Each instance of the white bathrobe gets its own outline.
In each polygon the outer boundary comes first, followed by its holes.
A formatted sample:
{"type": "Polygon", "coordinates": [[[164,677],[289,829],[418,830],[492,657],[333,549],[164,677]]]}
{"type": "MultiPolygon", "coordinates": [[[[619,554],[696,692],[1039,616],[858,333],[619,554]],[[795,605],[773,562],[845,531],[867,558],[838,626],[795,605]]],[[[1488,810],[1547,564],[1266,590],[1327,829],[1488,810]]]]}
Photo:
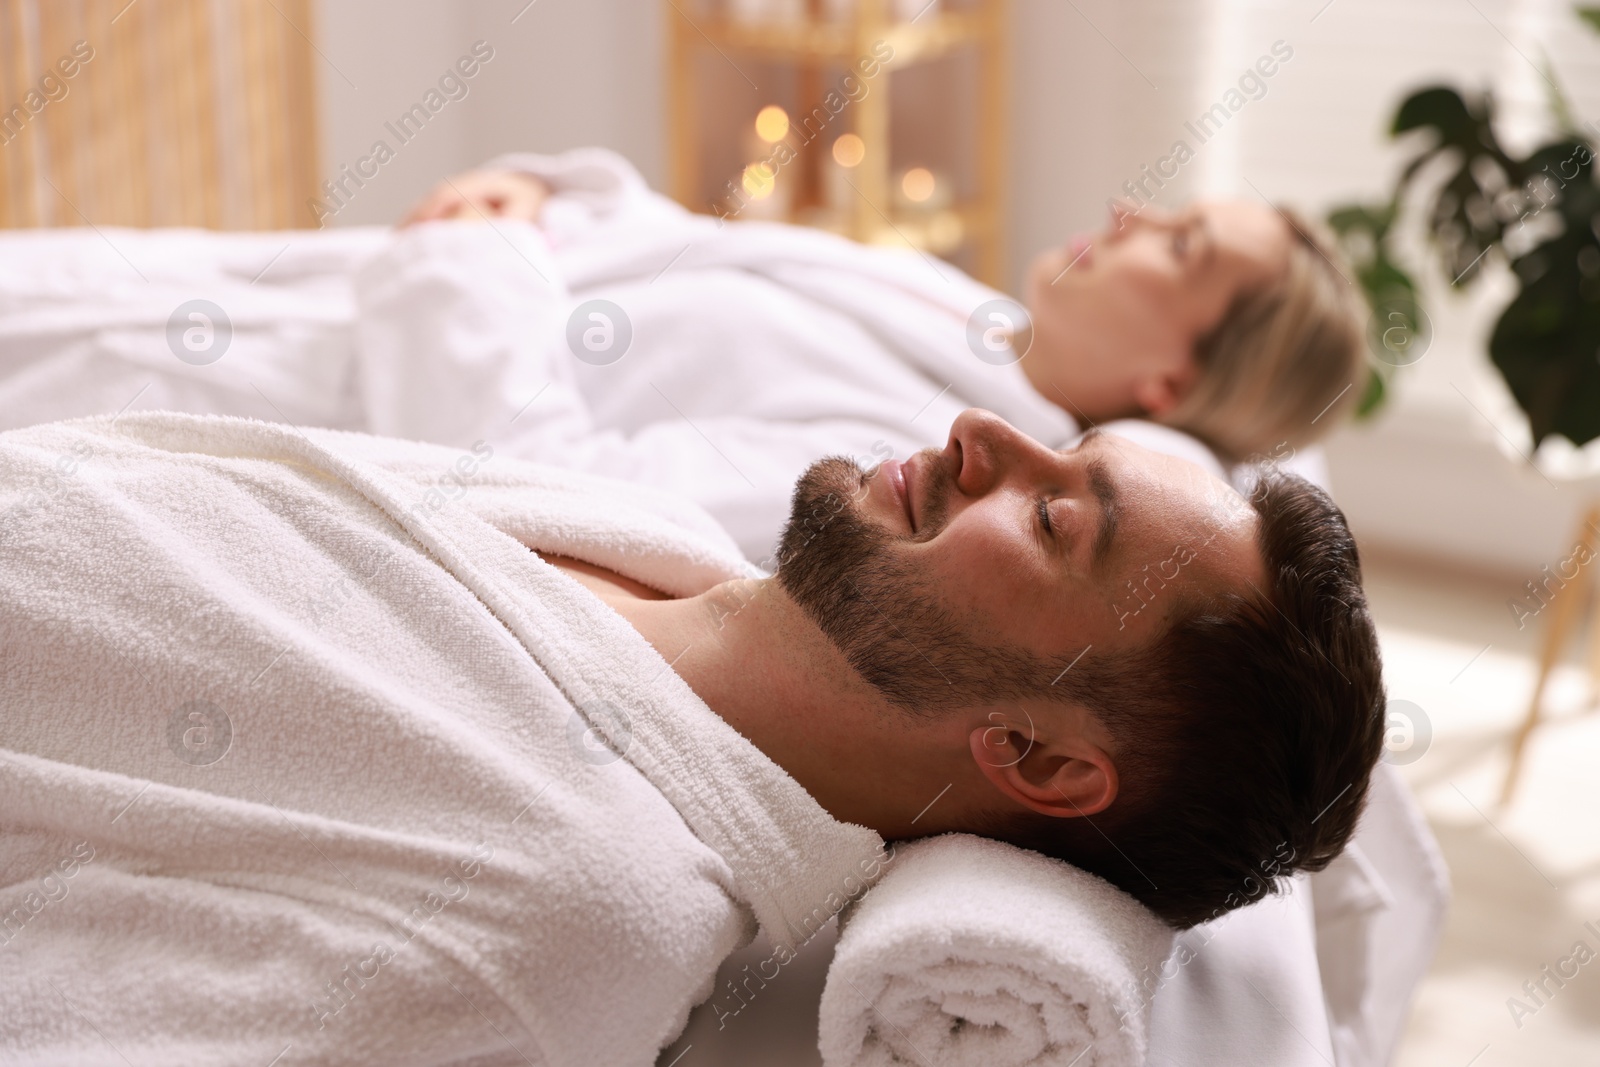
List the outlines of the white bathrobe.
{"type": "Polygon", "coordinates": [[[779,945],[792,945],[871,879],[882,842],[871,830],[834,821],[793,779],[709,710],[625,620],[527,546],[588,560],[681,595],[753,570],[703,512],[650,490],[520,463],[481,443],[464,451],[236,420],[133,413],[0,434],[0,1054],[0,1060],[55,1064],[415,1063],[649,1065],[708,992],[717,964],[761,928],[779,945]]]}
{"type": "Polygon", "coordinates": [[[968,343],[968,319],[997,294],[949,265],[902,249],[868,248],[816,231],[765,223],[718,223],[651,192],[628,162],[607,151],[586,148],[556,157],[518,155],[495,162],[544,176],[555,192],[538,226],[513,222],[257,234],[68,230],[0,237],[0,429],[54,419],[155,408],[246,416],[465,446],[484,438],[506,453],[683,492],[712,513],[753,561],[768,558],[800,472],[823,454],[851,454],[867,465],[945,443],[952,418],[967,406],[989,407],[1047,445],[1062,446],[1078,433],[1062,398],[1039,396],[1016,365],[985,362],[968,343]],[[214,363],[191,366],[172,347],[196,321],[174,312],[194,299],[210,300],[228,316],[232,336],[214,363]],[[583,344],[588,302],[598,298],[621,310],[610,328],[631,335],[619,359],[603,364],[583,344]]]}

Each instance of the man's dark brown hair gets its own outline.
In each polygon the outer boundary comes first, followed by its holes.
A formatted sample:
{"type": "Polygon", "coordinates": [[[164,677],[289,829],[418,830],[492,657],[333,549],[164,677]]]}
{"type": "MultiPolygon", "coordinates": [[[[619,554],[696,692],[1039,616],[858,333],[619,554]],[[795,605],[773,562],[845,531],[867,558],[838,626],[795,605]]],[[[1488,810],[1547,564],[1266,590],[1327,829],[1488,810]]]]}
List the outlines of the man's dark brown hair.
{"type": "Polygon", "coordinates": [[[1088,817],[1003,816],[987,830],[990,835],[1056,857],[1098,874],[1137,897],[1173,927],[1186,928],[1261,898],[1292,870],[1320,870],[1338,855],[1354,831],[1383,742],[1385,715],[1379,648],[1363,592],[1357,548],[1341,512],[1323,492],[1299,477],[1264,468],[1248,500],[1260,519],[1258,541],[1269,585],[1252,596],[1227,595],[1186,605],[1161,635],[1137,652],[1079,662],[1051,690],[1089,709],[1111,734],[1122,790],[1107,810],[1088,817]]]}

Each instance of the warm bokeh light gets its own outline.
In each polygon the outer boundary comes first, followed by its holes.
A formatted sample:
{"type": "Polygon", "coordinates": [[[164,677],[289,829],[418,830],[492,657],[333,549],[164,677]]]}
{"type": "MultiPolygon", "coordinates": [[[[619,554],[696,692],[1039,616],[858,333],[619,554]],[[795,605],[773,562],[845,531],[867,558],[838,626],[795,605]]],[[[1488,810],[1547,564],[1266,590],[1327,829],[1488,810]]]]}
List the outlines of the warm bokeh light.
{"type": "Polygon", "coordinates": [[[763,200],[772,194],[775,186],[775,172],[771,166],[764,162],[757,162],[749,165],[743,170],[742,185],[746,193],[754,200],[763,200]]]}
{"type": "Polygon", "coordinates": [[[833,159],[843,167],[852,168],[856,166],[863,160],[865,153],[865,144],[859,136],[853,133],[846,133],[835,140],[832,147],[833,159]]]}
{"type": "Polygon", "coordinates": [[[775,105],[768,105],[760,110],[756,117],[755,128],[759,137],[770,143],[778,141],[785,137],[789,130],[790,122],[788,115],[782,107],[775,105]]]}
{"type": "Polygon", "coordinates": [[[936,188],[935,176],[927,168],[917,167],[905,172],[902,179],[902,191],[908,200],[918,203],[925,202],[933,196],[936,188]]]}

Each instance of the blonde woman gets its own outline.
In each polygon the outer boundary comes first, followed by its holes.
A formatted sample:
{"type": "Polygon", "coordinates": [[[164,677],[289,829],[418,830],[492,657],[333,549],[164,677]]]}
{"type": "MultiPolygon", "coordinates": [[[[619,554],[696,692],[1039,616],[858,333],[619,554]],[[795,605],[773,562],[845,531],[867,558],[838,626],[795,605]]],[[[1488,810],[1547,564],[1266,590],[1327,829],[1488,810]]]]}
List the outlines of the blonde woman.
{"type": "Polygon", "coordinates": [[[1337,253],[1318,230],[1294,212],[1250,202],[1209,201],[1172,213],[1148,206],[1138,215],[1124,215],[1098,235],[1036,258],[1029,271],[1026,295],[1033,322],[1033,346],[1020,365],[1033,386],[1097,423],[1120,417],[1149,418],[1195,435],[1229,462],[1309,443],[1332,429],[1358,398],[1366,377],[1363,303],[1336,263],[1337,253]]]}
{"type": "MultiPolygon", "coordinates": [[[[1099,234],[1078,236],[1032,260],[1023,295],[1033,326],[1015,342],[1027,354],[1018,364],[1035,391],[1084,422],[1145,417],[1187,431],[1230,461],[1314,441],[1333,426],[1357,398],[1365,379],[1364,308],[1325,233],[1295,212],[1250,201],[1200,201],[1178,212],[1117,201],[1109,224],[1099,234]]],[[[557,192],[569,190],[570,173],[537,157],[511,157],[496,166],[446,179],[412,209],[404,224],[438,220],[538,219],[555,180],[557,192]]]]}
{"type": "MultiPolygon", "coordinates": [[[[405,218],[414,231],[440,221],[536,223],[576,304],[602,298],[628,318],[632,331],[625,354],[606,366],[577,352],[572,379],[601,431],[633,436],[664,418],[692,440],[693,475],[661,456],[649,463],[661,481],[685,484],[753,551],[772,535],[744,524],[739,513],[806,455],[828,450],[879,459],[940,443],[951,419],[965,406],[989,407],[1044,440],[1064,444],[1089,425],[1136,417],[1163,423],[1203,441],[1223,464],[1300,447],[1331,429],[1359,396],[1366,372],[1362,305],[1318,231],[1296,215],[1257,202],[1207,201],[1176,211],[1121,205],[1105,228],[1038,255],[1028,269],[1021,303],[978,284],[950,266],[900,249],[871,247],[768,222],[720,226],[660,198],[616,158],[598,151],[557,157],[513,156],[442,183],[405,218]],[[765,463],[783,454],[789,467],[765,463]]],[[[776,494],[763,511],[777,513],[776,494]]]]}

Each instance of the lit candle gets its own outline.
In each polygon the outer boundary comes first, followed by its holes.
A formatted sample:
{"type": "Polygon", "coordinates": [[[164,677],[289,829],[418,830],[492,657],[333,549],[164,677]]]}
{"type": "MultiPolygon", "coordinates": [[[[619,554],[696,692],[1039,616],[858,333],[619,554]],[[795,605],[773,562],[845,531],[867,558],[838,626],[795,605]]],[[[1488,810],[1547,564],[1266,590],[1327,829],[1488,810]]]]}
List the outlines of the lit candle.
{"type": "Polygon", "coordinates": [[[748,165],[742,173],[741,183],[747,196],[754,200],[763,200],[771,196],[775,186],[776,175],[772,166],[765,162],[755,162],[748,165]]]}
{"type": "Polygon", "coordinates": [[[952,184],[948,177],[924,167],[914,167],[902,172],[895,191],[895,204],[897,208],[915,213],[933,213],[949,207],[952,200],[952,184]]]}
{"type": "Polygon", "coordinates": [[[861,137],[853,133],[845,133],[835,140],[832,147],[832,154],[835,161],[845,168],[855,168],[865,157],[865,145],[861,137]]]}
{"type": "Polygon", "coordinates": [[[929,200],[933,195],[937,186],[936,178],[927,168],[917,167],[908,170],[903,174],[901,186],[903,193],[908,200],[919,204],[929,200]]]}
{"type": "Polygon", "coordinates": [[[866,150],[863,139],[853,133],[847,133],[834,140],[829,158],[824,165],[824,194],[827,207],[833,212],[844,215],[852,210],[856,194],[852,187],[849,171],[858,166],[864,158],[866,150]]]}
{"type": "Polygon", "coordinates": [[[758,113],[755,120],[755,129],[758,136],[764,141],[770,144],[781,140],[787,135],[790,125],[789,117],[783,108],[774,104],[762,108],[758,113]]]}

